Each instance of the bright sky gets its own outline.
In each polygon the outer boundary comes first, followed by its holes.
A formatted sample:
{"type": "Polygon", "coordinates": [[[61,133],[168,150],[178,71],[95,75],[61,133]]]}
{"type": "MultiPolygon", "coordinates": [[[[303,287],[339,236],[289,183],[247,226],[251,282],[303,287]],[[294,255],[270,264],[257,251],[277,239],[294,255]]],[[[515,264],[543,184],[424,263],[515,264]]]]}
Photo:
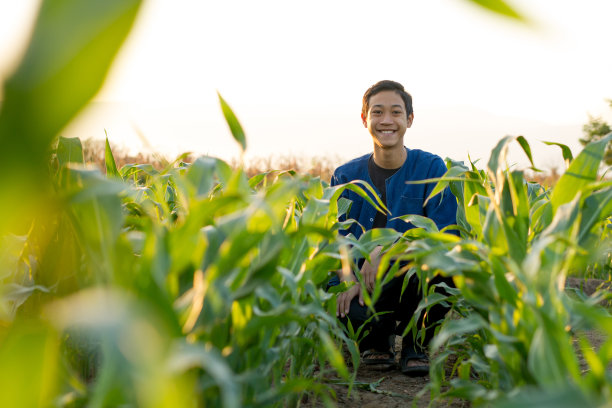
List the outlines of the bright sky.
{"type": "MultiPolygon", "coordinates": [[[[139,129],[155,149],[173,156],[185,150],[229,159],[240,154],[223,120],[216,94],[217,89],[236,112],[248,137],[247,157],[300,155],[351,158],[371,151],[371,138],[360,122],[361,99],[365,90],[379,79],[399,80],[414,97],[415,125],[406,133],[405,144],[457,159],[482,158],[485,162],[497,141],[505,135],[524,135],[531,143],[538,167],[561,166],[560,149],[543,145],[540,140],[563,142],[578,153],[581,128],[591,114],[612,121],[612,111],[603,99],[612,97],[612,55],[609,51],[609,19],[612,14],[611,0],[511,0],[512,4],[533,22],[525,26],[483,11],[466,0],[382,0],[377,2],[358,0],[315,0],[299,3],[280,0],[241,1],[150,0],[145,3],[135,27],[113,67],[107,83],[93,105],[64,131],[64,135],[103,138],[106,128],[110,142],[145,151],[135,129],[139,129]]],[[[8,76],[24,45],[39,1],[0,2],[0,80],[8,76]]],[[[515,153],[512,159],[525,162],[515,153]]]]}

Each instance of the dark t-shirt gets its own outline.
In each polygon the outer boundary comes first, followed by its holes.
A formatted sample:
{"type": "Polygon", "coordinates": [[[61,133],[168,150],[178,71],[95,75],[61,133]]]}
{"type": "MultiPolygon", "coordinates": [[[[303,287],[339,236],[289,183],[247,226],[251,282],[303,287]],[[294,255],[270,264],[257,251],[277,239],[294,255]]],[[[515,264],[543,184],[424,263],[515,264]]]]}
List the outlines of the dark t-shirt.
{"type": "MultiPolygon", "coordinates": [[[[386,186],[385,181],[394,174],[401,168],[391,169],[387,169],[380,167],[375,163],[372,155],[369,159],[368,164],[368,169],[369,175],[375,187],[381,194],[381,201],[387,205],[386,198],[386,186]]],[[[373,228],[384,228],[387,222],[387,218],[386,214],[377,211],[374,221],[373,228]]]]}

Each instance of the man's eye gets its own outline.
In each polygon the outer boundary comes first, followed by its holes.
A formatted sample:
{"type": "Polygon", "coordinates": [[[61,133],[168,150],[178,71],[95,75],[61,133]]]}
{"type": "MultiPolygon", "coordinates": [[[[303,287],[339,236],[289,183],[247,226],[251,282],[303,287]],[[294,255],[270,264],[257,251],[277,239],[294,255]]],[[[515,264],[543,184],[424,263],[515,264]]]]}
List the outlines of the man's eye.
{"type": "Polygon", "coordinates": [[[375,110],[371,112],[374,114],[379,114],[383,113],[379,110],[375,110]]]}
{"type": "Polygon", "coordinates": [[[395,110],[397,111],[393,111],[393,115],[394,114],[398,115],[402,113],[403,112],[399,111],[395,110]]]}

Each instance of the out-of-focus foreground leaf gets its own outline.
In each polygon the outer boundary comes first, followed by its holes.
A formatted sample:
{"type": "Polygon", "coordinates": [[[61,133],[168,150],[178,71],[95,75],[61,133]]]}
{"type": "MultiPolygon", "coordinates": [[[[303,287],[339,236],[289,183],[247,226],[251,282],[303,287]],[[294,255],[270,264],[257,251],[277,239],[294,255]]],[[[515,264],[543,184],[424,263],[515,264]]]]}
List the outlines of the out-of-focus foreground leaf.
{"type": "Polygon", "coordinates": [[[4,213],[11,213],[13,217],[3,217],[0,223],[0,232],[9,227],[9,219],[19,225],[20,218],[33,215],[36,205],[41,205],[40,194],[44,194],[46,182],[47,153],[53,139],[100,89],[113,59],[130,30],[140,5],[141,0],[93,0],[85,2],[77,0],[47,0],[42,2],[31,38],[23,59],[15,71],[4,84],[4,98],[0,112],[0,173],[5,174],[0,203],[0,209],[4,213]],[[16,208],[22,210],[21,214],[14,214],[16,208]]]}
{"type": "Polygon", "coordinates": [[[13,327],[7,336],[0,339],[0,406],[7,407],[32,407],[50,405],[51,399],[57,391],[58,377],[59,344],[56,334],[52,328],[41,322],[26,322],[13,327]]]}
{"type": "Polygon", "coordinates": [[[520,14],[516,10],[503,0],[468,0],[486,9],[498,14],[521,21],[526,21],[525,17],[520,14]]]}

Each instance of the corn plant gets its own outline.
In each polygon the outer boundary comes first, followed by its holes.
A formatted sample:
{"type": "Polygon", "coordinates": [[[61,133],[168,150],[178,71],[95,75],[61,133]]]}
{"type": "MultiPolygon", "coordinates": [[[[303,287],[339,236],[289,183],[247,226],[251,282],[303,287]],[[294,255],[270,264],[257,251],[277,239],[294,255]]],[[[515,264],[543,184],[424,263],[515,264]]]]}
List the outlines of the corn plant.
{"type": "Polygon", "coordinates": [[[366,195],[359,187],[352,185],[331,188],[319,180],[282,173],[269,183],[264,173],[248,180],[240,169],[234,171],[221,160],[203,156],[190,165],[180,162],[158,172],[148,165],[127,165],[118,170],[108,144],[106,159],[107,175],[82,166],[82,150],[78,139],[59,139],[54,160],[57,208],[48,212],[44,224],[34,223],[28,235],[16,237],[13,244],[19,248],[12,265],[13,269],[25,271],[31,282],[20,282],[22,301],[10,303],[8,294],[3,298],[12,308],[6,322],[12,326],[8,333],[20,341],[26,336],[15,329],[33,318],[45,328],[43,339],[55,345],[48,365],[65,367],[61,375],[50,382],[57,399],[97,406],[131,403],[141,406],[185,404],[235,406],[297,405],[304,392],[315,393],[331,405],[331,396],[323,378],[333,372],[350,381],[350,375],[336,342],[339,338],[353,355],[353,365],[358,366],[356,343],[347,337],[333,315],[335,298],[323,290],[331,272],[340,266],[341,248],[347,244],[339,238],[337,218],[346,208],[338,208],[337,199],[346,187],[366,195]]]}
{"type": "MultiPolygon", "coordinates": [[[[572,298],[564,292],[565,279],[570,270],[584,267],[597,260],[595,247],[609,248],[609,242],[600,244],[612,214],[612,183],[597,177],[604,145],[612,138],[610,134],[606,139],[589,145],[574,159],[555,187],[550,190],[525,182],[522,171],[509,168],[505,159],[507,146],[514,139],[506,136],[493,151],[485,171],[451,162],[447,174],[441,178],[432,195],[449,186],[459,203],[458,226],[462,232],[461,239],[440,238],[430,232],[410,246],[411,254],[403,256],[426,278],[438,273],[453,275],[457,290],[448,289],[448,297],[432,293],[422,301],[420,309],[424,311],[434,302],[449,301],[460,318],[446,321],[432,345],[432,350],[439,353],[432,367],[431,394],[447,397],[461,397],[477,403],[494,401],[502,406],[519,406],[530,398],[556,406],[579,403],[585,406],[609,401],[612,383],[605,369],[612,358],[612,339],[608,341],[595,353],[583,333],[584,329],[595,327],[611,335],[610,314],[596,305],[606,294],[598,293],[587,299],[572,298]],[[456,357],[451,378],[446,378],[443,367],[451,354],[456,357]],[[590,367],[588,372],[582,374],[578,362],[579,355],[583,355],[590,367]],[[442,385],[451,387],[442,393],[442,385]]],[[[530,146],[524,138],[518,137],[518,141],[531,161],[530,146]]]]}
{"type": "MultiPolygon", "coordinates": [[[[144,406],[177,406],[200,405],[245,406],[296,405],[306,391],[319,395],[330,404],[331,396],[322,379],[330,370],[350,379],[336,342],[343,341],[355,357],[356,347],[326,310],[333,308],[333,298],[321,289],[329,272],[341,263],[334,225],[338,210],[335,198],[342,189],[328,189],[324,182],[283,174],[269,185],[262,175],[248,180],[241,170],[234,172],[223,161],[204,157],[189,165],[178,162],[159,172],[144,163],[117,167],[107,142],[106,175],[84,166],[79,139],[59,138],[50,163],[47,148],[55,134],[76,114],[98,89],[138,10],[139,2],[90,2],[86,5],[73,2],[44,1],[27,53],[17,71],[6,83],[0,119],[1,166],[10,175],[1,204],[14,215],[1,219],[0,357],[1,406],[67,405],[110,406],[125,404],[144,406]]],[[[244,134],[227,104],[219,98],[234,138],[246,149],[244,134]]]]}
{"type": "MultiPolygon", "coordinates": [[[[0,205],[4,216],[0,220],[0,406],[254,406],[297,406],[307,392],[333,406],[333,396],[324,379],[334,373],[350,384],[354,378],[340,352],[341,343],[348,349],[354,368],[359,364],[355,339],[349,337],[333,317],[334,296],[322,290],[332,270],[350,268],[351,258],[368,255],[375,244],[386,247],[381,269],[392,268],[365,302],[373,308],[383,280],[396,273],[420,274],[427,295],[418,310],[424,312],[435,302],[450,302],[463,318],[446,322],[434,346],[445,346],[433,368],[432,394],[439,395],[443,384],[451,387],[446,396],[461,396],[477,402],[521,403],[503,396],[515,395],[546,400],[561,388],[564,401],[594,403],[609,399],[610,379],[605,370],[612,347],[609,341],[595,354],[579,331],[591,325],[611,333],[609,313],[596,307],[600,294],[585,301],[565,296],[561,291],[568,269],[586,264],[589,246],[600,241],[601,221],[610,215],[610,185],[594,180],[601,145],[586,148],[551,193],[523,183],[521,173],[504,168],[503,156],[509,139],[504,139],[492,156],[487,172],[453,166],[440,186],[449,185],[462,204],[458,222],[463,238],[441,233],[428,220],[412,215],[404,218],[418,228],[401,235],[389,230],[370,231],[357,240],[337,233],[352,221],[337,222],[351,204],[338,198],[344,189],[351,189],[384,211],[383,203],[371,201],[367,185],[356,183],[331,188],[321,181],[288,173],[264,174],[248,179],[241,169],[234,171],[221,160],[203,156],[190,165],[178,160],[160,171],[140,162],[118,168],[107,141],[105,175],[85,165],[79,139],[58,138],[54,148],[50,147],[57,134],[93,97],[101,85],[140,8],[141,1],[104,1],[44,0],[23,59],[5,83],[0,114],[0,168],[4,174],[0,205]],[[439,271],[453,275],[459,289],[447,288],[448,297],[430,291],[426,277],[439,271]],[[449,354],[457,354],[457,378],[444,379],[439,365],[449,354]],[[578,371],[571,340],[576,337],[591,369],[585,376],[578,371]],[[395,259],[410,262],[404,268],[395,259]]],[[[233,136],[244,152],[247,145],[243,129],[226,102],[220,97],[221,107],[233,136]]],[[[516,14],[499,0],[487,6],[506,15],[516,14]]]]}

